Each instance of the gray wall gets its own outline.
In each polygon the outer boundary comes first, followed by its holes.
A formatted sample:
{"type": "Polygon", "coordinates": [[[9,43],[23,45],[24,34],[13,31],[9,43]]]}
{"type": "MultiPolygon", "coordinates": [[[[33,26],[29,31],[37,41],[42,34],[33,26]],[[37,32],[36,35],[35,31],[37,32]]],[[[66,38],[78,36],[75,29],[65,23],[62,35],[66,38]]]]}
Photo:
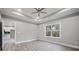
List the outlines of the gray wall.
{"type": "Polygon", "coordinates": [[[79,15],[76,16],[70,17],[71,18],[66,18],[54,21],[42,24],[37,26],[37,25],[24,22],[18,21],[16,21],[12,19],[3,18],[3,19],[5,22],[6,24],[6,21],[11,22],[15,22],[16,24],[16,42],[27,41],[32,40],[36,40],[34,39],[38,40],[36,39],[41,40],[52,42],[58,42],[72,45],[76,45],[79,46],[79,15]],[[54,38],[45,37],[44,34],[44,29],[45,25],[55,23],[55,22],[59,22],[61,25],[61,38],[58,39],[54,38]]]}
{"type": "Polygon", "coordinates": [[[0,21],[1,19],[1,13],[0,15],[0,21]]]}
{"type": "Polygon", "coordinates": [[[34,24],[32,24],[20,21],[15,21],[14,19],[4,18],[3,19],[5,25],[7,21],[8,22],[11,23],[12,22],[16,23],[16,42],[21,42],[25,41],[26,42],[32,40],[36,40],[37,38],[37,26],[34,24]]]}
{"type": "Polygon", "coordinates": [[[72,45],[76,45],[77,46],[78,45],[79,47],[79,15],[75,16],[68,18],[58,20],[46,23],[39,25],[39,36],[38,34],[39,40],[42,40],[50,42],[56,42],[68,44],[72,45]],[[59,22],[61,25],[61,38],[53,38],[45,37],[44,34],[44,29],[45,25],[50,24],[56,23],[54,22],[59,22]]]}

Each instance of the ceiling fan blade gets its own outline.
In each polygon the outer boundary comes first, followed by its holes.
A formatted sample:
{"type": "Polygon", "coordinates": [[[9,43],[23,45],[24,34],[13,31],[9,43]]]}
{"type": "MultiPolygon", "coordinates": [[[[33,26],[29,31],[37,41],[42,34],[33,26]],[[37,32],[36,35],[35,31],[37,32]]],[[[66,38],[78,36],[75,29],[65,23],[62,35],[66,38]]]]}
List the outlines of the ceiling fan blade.
{"type": "Polygon", "coordinates": [[[40,12],[46,8],[33,8],[38,12],[40,12]]]}
{"type": "Polygon", "coordinates": [[[48,13],[46,12],[40,12],[46,14],[48,13]]]}
{"type": "Polygon", "coordinates": [[[39,10],[37,8],[33,8],[37,11],[39,10]]]}
{"type": "Polygon", "coordinates": [[[41,8],[41,11],[45,9],[46,8],[41,8]]]}

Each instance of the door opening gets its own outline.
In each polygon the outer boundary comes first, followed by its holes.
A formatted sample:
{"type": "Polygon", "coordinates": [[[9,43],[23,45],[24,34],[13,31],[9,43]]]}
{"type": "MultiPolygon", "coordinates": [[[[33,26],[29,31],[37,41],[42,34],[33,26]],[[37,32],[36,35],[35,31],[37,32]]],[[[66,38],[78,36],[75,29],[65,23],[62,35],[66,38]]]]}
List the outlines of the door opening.
{"type": "Polygon", "coordinates": [[[2,22],[0,22],[0,50],[2,50],[2,22]]]}

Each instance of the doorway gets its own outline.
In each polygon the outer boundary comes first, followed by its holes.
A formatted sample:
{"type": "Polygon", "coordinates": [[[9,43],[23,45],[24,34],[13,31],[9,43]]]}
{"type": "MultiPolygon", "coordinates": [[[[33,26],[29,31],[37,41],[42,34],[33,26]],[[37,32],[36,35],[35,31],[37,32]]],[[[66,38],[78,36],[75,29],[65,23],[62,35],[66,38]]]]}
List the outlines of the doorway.
{"type": "Polygon", "coordinates": [[[2,50],[2,22],[0,20],[0,50],[2,50]]]}

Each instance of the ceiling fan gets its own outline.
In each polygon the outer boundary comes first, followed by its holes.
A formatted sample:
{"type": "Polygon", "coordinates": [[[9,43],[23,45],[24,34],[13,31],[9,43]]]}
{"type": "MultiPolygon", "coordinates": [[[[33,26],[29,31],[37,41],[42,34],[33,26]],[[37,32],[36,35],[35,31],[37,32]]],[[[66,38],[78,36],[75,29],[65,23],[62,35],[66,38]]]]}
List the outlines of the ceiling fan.
{"type": "Polygon", "coordinates": [[[46,8],[33,8],[37,11],[36,12],[32,12],[32,14],[37,14],[38,17],[40,17],[41,12],[43,14],[47,14],[47,12],[42,11],[46,8]]]}

